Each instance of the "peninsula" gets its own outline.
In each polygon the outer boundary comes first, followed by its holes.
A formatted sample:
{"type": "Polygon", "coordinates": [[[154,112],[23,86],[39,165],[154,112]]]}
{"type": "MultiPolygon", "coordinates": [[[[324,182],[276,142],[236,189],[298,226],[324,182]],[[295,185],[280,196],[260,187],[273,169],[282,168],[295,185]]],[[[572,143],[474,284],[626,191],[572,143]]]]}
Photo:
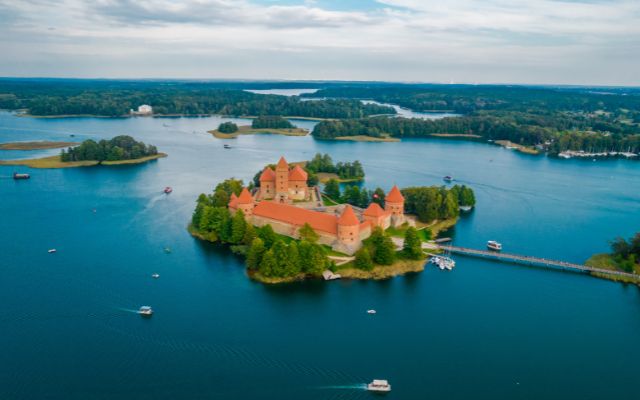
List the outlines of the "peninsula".
{"type": "Polygon", "coordinates": [[[586,261],[586,265],[592,267],[615,271],[620,271],[639,275],[636,279],[625,279],[611,275],[603,274],[594,274],[600,277],[615,280],[622,280],[640,284],[640,231],[627,241],[625,238],[619,237],[611,242],[611,253],[595,254],[586,261]]]}
{"type": "Polygon", "coordinates": [[[0,143],[0,150],[39,150],[61,148],[65,148],[78,145],[81,143],[75,142],[67,142],[45,141],[30,141],[28,142],[22,142],[0,143]]]}

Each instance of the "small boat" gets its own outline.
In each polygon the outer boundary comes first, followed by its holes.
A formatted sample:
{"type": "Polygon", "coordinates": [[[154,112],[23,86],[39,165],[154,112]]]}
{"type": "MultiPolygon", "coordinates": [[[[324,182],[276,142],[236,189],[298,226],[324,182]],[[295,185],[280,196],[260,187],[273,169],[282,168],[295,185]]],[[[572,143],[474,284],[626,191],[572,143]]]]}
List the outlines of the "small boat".
{"type": "Polygon", "coordinates": [[[160,277],[161,276],[157,273],[155,273],[151,275],[152,277],[152,278],[156,279],[160,277]]]}
{"type": "Polygon", "coordinates": [[[459,209],[464,212],[467,212],[471,210],[472,208],[472,206],[460,206],[459,209]]]}
{"type": "Polygon", "coordinates": [[[494,251],[501,251],[502,249],[502,244],[496,241],[491,240],[487,242],[487,248],[494,251]]]}
{"type": "Polygon", "coordinates": [[[329,280],[333,280],[340,279],[342,275],[338,274],[337,274],[329,270],[325,270],[322,274],[324,280],[328,281],[329,280]]]}
{"type": "Polygon", "coordinates": [[[443,179],[445,182],[451,182],[453,181],[453,177],[448,175],[446,176],[444,176],[443,179]]]}
{"type": "Polygon", "coordinates": [[[30,179],[30,175],[26,173],[18,173],[14,172],[13,177],[13,179],[17,180],[24,179],[30,179]]]}
{"type": "Polygon", "coordinates": [[[171,248],[167,247],[165,247],[164,250],[164,252],[168,254],[171,253],[171,248]]]}
{"type": "Polygon", "coordinates": [[[376,314],[377,312],[377,311],[373,309],[371,309],[367,310],[367,313],[370,314],[376,314]]]}
{"type": "Polygon", "coordinates": [[[368,391],[379,392],[390,392],[391,390],[391,386],[388,382],[387,380],[380,380],[374,379],[372,382],[367,385],[367,389],[368,391]]]}
{"type": "Polygon", "coordinates": [[[151,307],[149,306],[143,306],[139,309],[138,313],[143,316],[151,316],[153,313],[153,311],[151,307]]]}
{"type": "Polygon", "coordinates": [[[48,252],[49,253],[56,253],[57,251],[54,247],[53,249],[49,249],[48,252]]]}
{"type": "Polygon", "coordinates": [[[75,134],[70,134],[70,137],[75,137],[75,134]]]}
{"type": "Polygon", "coordinates": [[[164,193],[167,194],[171,193],[172,192],[172,188],[170,187],[165,187],[164,189],[164,193]]]}
{"type": "Polygon", "coordinates": [[[226,149],[231,149],[231,146],[227,144],[225,144],[222,146],[226,149]]]}

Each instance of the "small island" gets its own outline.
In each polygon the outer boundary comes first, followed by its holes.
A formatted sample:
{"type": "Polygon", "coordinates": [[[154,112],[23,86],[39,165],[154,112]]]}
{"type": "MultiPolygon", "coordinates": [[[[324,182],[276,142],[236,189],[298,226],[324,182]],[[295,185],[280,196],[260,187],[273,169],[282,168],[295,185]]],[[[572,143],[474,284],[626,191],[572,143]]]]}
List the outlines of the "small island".
{"type": "Polygon", "coordinates": [[[592,273],[595,275],[604,278],[614,280],[622,280],[636,283],[640,283],[640,232],[628,240],[620,236],[611,242],[611,253],[607,253],[595,254],[586,261],[586,265],[592,267],[615,271],[621,271],[635,274],[639,274],[638,278],[634,279],[606,274],[592,273]]]}
{"type": "Polygon", "coordinates": [[[75,147],[70,147],[62,150],[60,155],[33,159],[11,160],[0,160],[0,165],[22,165],[34,168],[61,168],[80,167],[100,165],[111,165],[134,164],[141,163],[168,156],[164,153],[158,152],[155,146],[135,141],[131,136],[121,135],[108,140],[95,141],[90,139],[84,141],[78,145],[74,143],[75,147]]]}
{"type": "Polygon", "coordinates": [[[454,225],[459,213],[459,196],[468,196],[470,188],[418,187],[401,191],[396,185],[387,193],[379,188],[372,192],[353,186],[342,193],[334,191],[334,179],[325,188],[325,194],[310,184],[309,175],[300,164],[290,164],[282,157],[275,167],[266,166],[258,178],[259,186],[253,182],[246,188],[240,180],[228,179],[217,185],[212,195],[200,194],[189,228],[192,235],[200,239],[228,246],[233,252],[246,258],[247,273],[251,278],[266,283],[280,283],[308,279],[330,279],[337,276],[358,279],[382,279],[424,269],[426,255],[423,251],[423,242],[431,239],[433,231],[426,225],[446,221],[454,225]],[[404,210],[413,210],[415,215],[406,214],[404,210]]]}
{"type": "Polygon", "coordinates": [[[239,135],[244,134],[279,134],[289,136],[306,136],[310,131],[297,127],[284,117],[278,116],[259,116],[252,120],[252,125],[239,126],[232,122],[225,122],[220,124],[216,130],[208,131],[217,138],[222,139],[230,139],[235,138],[239,135]]]}

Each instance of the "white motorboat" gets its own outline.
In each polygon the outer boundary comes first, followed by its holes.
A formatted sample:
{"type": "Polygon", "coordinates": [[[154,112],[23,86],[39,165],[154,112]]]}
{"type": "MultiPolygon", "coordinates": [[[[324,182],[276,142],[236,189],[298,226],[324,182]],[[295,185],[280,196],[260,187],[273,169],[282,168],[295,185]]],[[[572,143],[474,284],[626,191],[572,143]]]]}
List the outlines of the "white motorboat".
{"type": "Polygon", "coordinates": [[[156,279],[160,277],[161,276],[157,273],[155,273],[151,275],[152,277],[152,278],[156,279]]]}
{"type": "Polygon", "coordinates": [[[375,314],[377,313],[376,310],[372,309],[367,310],[367,313],[370,314],[375,314]]]}
{"type": "Polygon", "coordinates": [[[153,313],[153,311],[151,307],[149,306],[143,306],[139,309],[138,313],[143,316],[151,316],[153,313]]]}
{"type": "Polygon", "coordinates": [[[379,392],[390,392],[391,390],[391,386],[388,382],[387,380],[382,380],[374,379],[372,382],[367,385],[367,389],[368,391],[379,392]]]}
{"type": "Polygon", "coordinates": [[[49,248],[48,253],[56,253],[57,251],[55,248],[54,249],[50,249],[49,248]]]}

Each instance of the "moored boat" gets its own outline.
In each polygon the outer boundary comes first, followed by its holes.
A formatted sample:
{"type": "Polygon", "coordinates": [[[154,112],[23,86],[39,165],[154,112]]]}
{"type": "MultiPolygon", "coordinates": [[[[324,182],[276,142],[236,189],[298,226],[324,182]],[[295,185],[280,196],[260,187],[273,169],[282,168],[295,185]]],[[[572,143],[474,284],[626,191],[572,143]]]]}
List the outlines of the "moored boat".
{"type": "Polygon", "coordinates": [[[487,242],[487,248],[494,251],[501,251],[502,249],[502,244],[496,241],[491,240],[487,242]]]}
{"type": "Polygon", "coordinates": [[[382,380],[374,379],[372,382],[367,385],[367,389],[368,391],[379,392],[390,392],[391,390],[391,386],[388,382],[387,380],[382,380]]]}
{"type": "Polygon", "coordinates": [[[448,175],[446,176],[444,176],[443,179],[445,182],[449,182],[448,183],[453,181],[453,177],[448,175]]]}

